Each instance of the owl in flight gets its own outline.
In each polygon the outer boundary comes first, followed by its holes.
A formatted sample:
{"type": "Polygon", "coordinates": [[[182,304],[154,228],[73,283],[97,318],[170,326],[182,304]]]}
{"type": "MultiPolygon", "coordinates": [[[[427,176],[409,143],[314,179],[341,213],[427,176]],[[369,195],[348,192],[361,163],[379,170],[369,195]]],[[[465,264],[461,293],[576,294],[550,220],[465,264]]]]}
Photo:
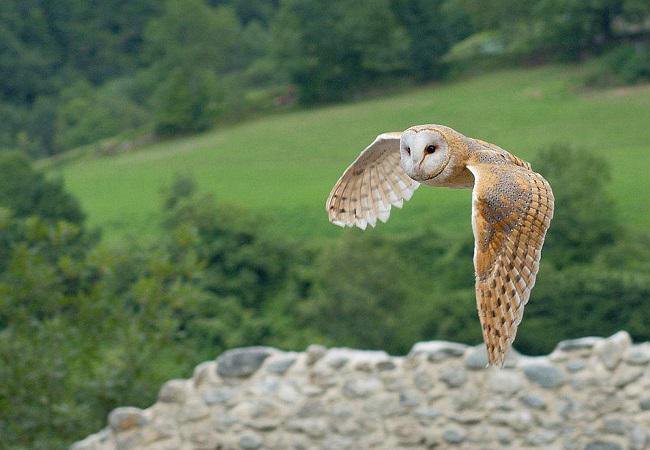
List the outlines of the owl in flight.
{"type": "Polygon", "coordinates": [[[553,215],[554,199],[550,185],[542,176],[532,170],[530,164],[493,144],[467,137],[448,127],[439,125],[418,125],[401,132],[382,133],[357,158],[345,171],[332,190],[326,202],[330,222],[340,226],[356,226],[364,230],[368,224],[374,227],[378,219],[383,222],[387,221],[392,206],[402,207],[404,200],[409,200],[420,184],[454,188],[472,188],[472,227],[475,240],[474,255],[477,307],[490,364],[501,366],[514,339],[538,271],[542,246],[553,215]]]}

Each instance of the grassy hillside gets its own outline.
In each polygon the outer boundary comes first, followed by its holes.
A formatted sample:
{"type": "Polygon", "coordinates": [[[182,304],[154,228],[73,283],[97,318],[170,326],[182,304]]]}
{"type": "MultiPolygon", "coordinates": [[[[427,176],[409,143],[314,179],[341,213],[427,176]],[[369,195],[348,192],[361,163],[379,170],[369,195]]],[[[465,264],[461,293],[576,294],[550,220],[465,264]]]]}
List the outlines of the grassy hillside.
{"type": "MultiPolygon", "coordinates": [[[[110,239],[128,234],[155,238],[161,186],[169,182],[177,172],[194,174],[202,191],[212,192],[218,200],[273,215],[277,219],[273,227],[296,236],[332,236],[338,228],[328,224],[323,204],[331,187],[346,166],[379,132],[404,129],[413,124],[436,123],[448,125],[468,135],[491,141],[524,158],[531,158],[539,148],[557,142],[568,142],[606,156],[614,169],[612,189],[624,217],[637,227],[650,226],[650,215],[638,200],[650,197],[650,86],[586,93],[575,88],[580,69],[563,67],[546,67],[541,69],[504,71],[444,85],[434,85],[381,99],[278,115],[193,137],[156,144],[130,154],[106,158],[82,160],[60,168],[68,186],[80,199],[93,225],[101,225],[110,239]]],[[[421,188],[404,210],[395,212],[388,224],[379,227],[386,231],[398,231],[425,220],[432,221],[442,228],[470,232],[470,191],[421,188]]]]}

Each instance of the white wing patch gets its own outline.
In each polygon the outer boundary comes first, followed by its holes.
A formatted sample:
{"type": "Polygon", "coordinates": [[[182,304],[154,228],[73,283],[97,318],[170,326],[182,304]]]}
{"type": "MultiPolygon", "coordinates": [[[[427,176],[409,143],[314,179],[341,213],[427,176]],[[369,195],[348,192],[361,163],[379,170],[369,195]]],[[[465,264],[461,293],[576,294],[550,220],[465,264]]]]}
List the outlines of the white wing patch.
{"type": "Polygon", "coordinates": [[[419,186],[418,182],[411,179],[400,166],[400,157],[399,150],[401,133],[385,133],[378,136],[373,143],[363,150],[357,158],[345,171],[332,190],[326,202],[326,209],[331,223],[341,226],[356,226],[364,230],[369,225],[374,227],[379,219],[382,223],[388,220],[392,206],[402,208],[404,200],[409,200],[419,186]]]}

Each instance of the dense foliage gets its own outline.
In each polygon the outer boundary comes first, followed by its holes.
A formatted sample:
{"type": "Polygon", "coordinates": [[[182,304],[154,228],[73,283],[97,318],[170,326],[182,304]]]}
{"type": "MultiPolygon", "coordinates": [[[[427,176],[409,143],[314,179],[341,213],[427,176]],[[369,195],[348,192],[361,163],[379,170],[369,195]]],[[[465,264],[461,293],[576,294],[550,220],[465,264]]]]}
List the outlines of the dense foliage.
{"type": "MultiPolygon", "coordinates": [[[[372,232],[342,231],[338,239],[305,242],[274,234],[267,220],[199,193],[192,179],[180,177],[163,192],[162,237],[156,242],[103,243],[100,230],[90,230],[78,201],[64,189],[63,183],[35,170],[29,158],[47,156],[104,139],[129,139],[151,133],[159,137],[198,132],[219,123],[301,102],[307,104],[353,98],[386,86],[444,78],[475,67],[593,58],[586,82],[591,85],[633,83],[650,78],[649,3],[641,0],[491,0],[479,3],[471,0],[111,0],[101,2],[14,0],[0,3],[0,369],[0,448],[60,448],[103,425],[107,412],[121,404],[146,406],[154,401],[157,387],[166,379],[187,375],[194,365],[230,347],[263,344],[298,350],[313,342],[406,352],[417,339],[449,339],[475,343],[481,339],[475,308],[471,236],[449,236],[437,230],[421,228],[395,236],[372,232]]],[[[607,196],[608,166],[601,158],[561,146],[541,150],[536,168],[554,185],[558,208],[544,251],[543,267],[516,344],[526,353],[547,352],[558,339],[628,329],[635,339],[649,339],[650,235],[632,231],[617,219],[615,202],[607,196]]]]}
{"type": "MultiPolygon", "coordinates": [[[[64,448],[69,442],[101,427],[110,408],[125,404],[145,406],[154,401],[157,387],[166,379],[188,375],[194,365],[234,346],[265,344],[297,350],[312,342],[388,350],[393,353],[405,353],[416,340],[447,339],[476,343],[481,339],[474,298],[471,236],[447,236],[433,229],[416,229],[400,236],[349,230],[333,241],[300,242],[271,234],[265,220],[196,192],[192,179],[180,177],[164,191],[163,239],[146,247],[136,242],[106,245],[85,224],[80,207],[59,183],[34,170],[24,156],[13,153],[0,158],[0,266],[0,431],[3,446],[11,448],[64,448]]],[[[517,340],[518,349],[527,353],[548,352],[559,339],[595,334],[604,335],[626,328],[638,341],[650,339],[647,323],[650,318],[650,236],[633,233],[616,220],[614,201],[607,197],[607,165],[600,159],[580,151],[559,146],[541,151],[535,168],[546,175],[556,191],[557,211],[547,240],[540,275],[517,340]]]]}
{"type": "Polygon", "coordinates": [[[116,136],[123,141],[149,132],[161,136],[202,131],[221,121],[233,121],[245,115],[285,107],[297,98],[304,104],[356,97],[383,86],[436,79],[476,67],[558,60],[578,61],[595,55],[600,57],[587,81],[592,84],[632,83],[649,78],[649,2],[637,0],[490,0],[484,3],[468,0],[165,0],[108,0],[103,2],[12,0],[0,3],[0,149],[18,149],[37,158],[116,136]]]}

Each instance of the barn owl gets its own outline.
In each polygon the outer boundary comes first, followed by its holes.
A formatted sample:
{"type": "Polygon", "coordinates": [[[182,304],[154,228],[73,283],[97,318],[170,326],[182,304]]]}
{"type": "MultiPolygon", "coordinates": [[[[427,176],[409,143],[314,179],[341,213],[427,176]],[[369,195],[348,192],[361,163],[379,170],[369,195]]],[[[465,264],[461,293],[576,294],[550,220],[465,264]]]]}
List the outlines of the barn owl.
{"type": "Polygon", "coordinates": [[[472,227],[475,241],[474,252],[475,284],[478,313],[487,350],[489,364],[501,367],[514,339],[538,271],[542,246],[553,215],[554,199],[550,185],[542,176],[532,170],[530,164],[495,145],[481,140],[467,137],[449,127],[438,125],[417,125],[404,131],[380,134],[345,171],[332,190],[326,202],[330,222],[340,226],[356,226],[362,229],[388,219],[392,206],[401,207],[421,184],[454,188],[472,188],[472,227]]]}

